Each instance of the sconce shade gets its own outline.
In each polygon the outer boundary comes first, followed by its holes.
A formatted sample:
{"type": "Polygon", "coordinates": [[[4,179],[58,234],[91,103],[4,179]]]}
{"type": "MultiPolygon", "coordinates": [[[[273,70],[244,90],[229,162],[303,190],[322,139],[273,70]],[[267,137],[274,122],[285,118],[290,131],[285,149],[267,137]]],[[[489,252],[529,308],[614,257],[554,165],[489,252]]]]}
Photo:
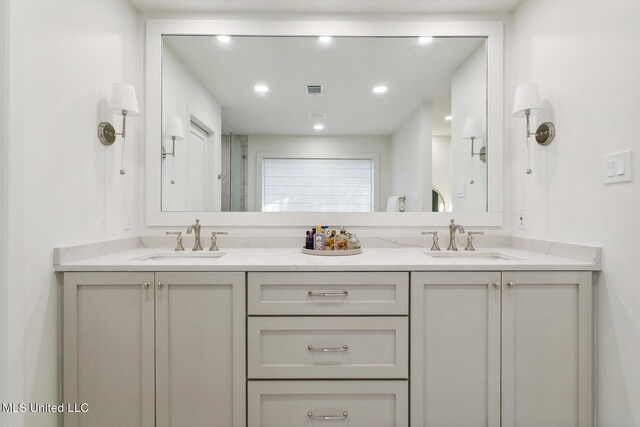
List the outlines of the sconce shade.
{"type": "Polygon", "coordinates": [[[481,118],[477,116],[473,116],[466,119],[464,128],[463,133],[463,139],[470,139],[474,138],[477,139],[482,138],[484,134],[483,123],[481,118]]]}
{"type": "Polygon", "coordinates": [[[524,117],[526,109],[530,111],[530,115],[537,115],[543,111],[538,83],[528,83],[519,86],[516,90],[514,101],[513,112],[513,117],[524,117]]]}
{"type": "Polygon", "coordinates": [[[184,133],[182,124],[182,120],[178,117],[169,117],[166,122],[164,132],[164,138],[169,139],[184,140],[184,133]]]}
{"type": "Polygon", "coordinates": [[[117,114],[122,115],[123,110],[127,111],[127,116],[137,116],[139,112],[135,89],[133,85],[125,83],[113,83],[110,103],[110,112],[113,114],[117,114]]]}

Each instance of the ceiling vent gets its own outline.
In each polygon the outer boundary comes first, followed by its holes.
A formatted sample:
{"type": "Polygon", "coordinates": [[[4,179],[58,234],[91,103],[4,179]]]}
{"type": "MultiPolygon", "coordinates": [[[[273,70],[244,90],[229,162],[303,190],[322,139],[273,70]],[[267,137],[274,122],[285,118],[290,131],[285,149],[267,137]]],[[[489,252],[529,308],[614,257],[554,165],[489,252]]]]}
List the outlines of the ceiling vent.
{"type": "Polygon", "coordinates": [[[327,115],[326,114],[325,112],[309,112],[308,117],[310,118],[308,119],[314,120],[325,119],[327,115]]]}
{"type": "Polygon", "coordinates": [[[322,96],[323,94],[323,86],[321,85],[306,85],[305,87],[306,95],[311,96],[322,96]]]}

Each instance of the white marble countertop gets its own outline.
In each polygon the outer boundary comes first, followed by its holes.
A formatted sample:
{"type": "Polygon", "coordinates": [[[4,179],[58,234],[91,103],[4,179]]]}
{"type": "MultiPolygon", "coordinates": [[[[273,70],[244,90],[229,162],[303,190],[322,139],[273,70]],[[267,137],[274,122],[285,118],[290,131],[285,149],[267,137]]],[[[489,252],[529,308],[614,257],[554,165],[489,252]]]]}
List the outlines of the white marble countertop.
{"type": "MultiPolygon", "coordinates": [[[[424,248],[364,248],[362,254],[342,257],[313,256],[304,254],[297,248],[234,248],[221,250],[225,255],[219,258],[190,258],[178,259],[144,260],[151,256],[166,255],[171,256],[176,253],[170,249],[158,248],[141,248],[122,251],[80,260],[65,262],[55,265],[55,270],[60,272],[83,271],[453,271],[498,271],[519,270],[524,271],[547,270],[565,270],[600,271],[599,258],[590,261],[570,259],[537,252],[505,247],[478,249],[477,253],[496,252],[505,255],[508,259],[461,257],[463,258],[436,258],[429,255],[429,251],[424,248]]],[[[192,252],[188,250],[181,254],[188,255],[192,252]]],[[[458,253],[464,255],[464,250],[458,253]]]]}

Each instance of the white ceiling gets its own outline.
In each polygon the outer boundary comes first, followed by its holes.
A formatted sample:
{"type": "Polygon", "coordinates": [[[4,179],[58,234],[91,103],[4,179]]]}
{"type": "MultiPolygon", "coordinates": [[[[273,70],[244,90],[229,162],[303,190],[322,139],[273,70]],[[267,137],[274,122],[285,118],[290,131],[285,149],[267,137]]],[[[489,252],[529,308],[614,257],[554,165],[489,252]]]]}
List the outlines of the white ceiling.
{"type": "Polygon", "coordinates": [[[130,0],[139,10],[148,11],[199,12],[230,13],[364,13],[368,14],[389,13],[465,13],[488,12],[510,12],[523,0],[130,0]]]}
{"type": "Polygon", "coordinates": [[[434,103],[434,135],[450,135],[450,125],[443,120],[450,110],[451,74],[476,49],[484,44],[484,39],[445,38],[435,39],[428,45],[420,45],[415,38],[364,38],[344,37],[334,38],[329,45],[321,45],[315,37],[234,37],[229,44],[221,44],[215,37],[173,36],[164,39],[188,69],[203,83],[222,106],[223,132],[241,134],[303,135],[314,134],[313,123],[325,124],[323,135],[390,135],[423,103],[434,103]],[[322,84],[326,93],[320,97],[306,96],[305,84],[322,84]],[[257,94],[253,89],[256,84],[267,84],[271,90],[265,95],[257,94]],[[309,120],[308,113],[318,111],[326,112],[327,118],[323,120],[309,120]],[[372,88],[377,85],[388,85],[389,91],[382,95],[372,94],[372,88]]]}

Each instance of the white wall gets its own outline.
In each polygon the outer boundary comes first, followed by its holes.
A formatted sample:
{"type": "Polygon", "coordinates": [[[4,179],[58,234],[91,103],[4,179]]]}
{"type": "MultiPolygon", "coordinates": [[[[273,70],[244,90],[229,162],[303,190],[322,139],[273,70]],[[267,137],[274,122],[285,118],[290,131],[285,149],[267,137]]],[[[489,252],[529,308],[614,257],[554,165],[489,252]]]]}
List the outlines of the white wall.
{"type": "Polygon", "coordinates": [[[449,211],[449,205],[452,200],[452,178],[451,165],[452,161],[451,154],[451,136],[433,136],[432,143],[432,157],[433,171],[432,175],[433,183],[433,188],[438,190],[443,196],[445,203],[445,211],[449,211]]]}
{"type": "Polygon", "coordinates": [[[257,153],[272,153],[307,156],[327,157],[327,156],[353,153],[357,154],[366,153],[374,153],[379,154],[380,163],[379,168],[380,177],[379,182],[380,188],[378,194],[378,205],[381,210],[386,209],[386,201],[389,196],[390,156],[390,141],[388,137],[380,136],[256,136],[248,136],[248,211],[260,211],[259,199],[262,190],[257,188],[257,153]]]}
{"type": "Polygon", "coordinates": [[[432,104],[423,104],[411,114],[399,128],[392,135],[392,183],[391,190],[393,195],[406,196],[405,211],[412,212],[431,211],[432,207],[432,116],[432,104]]]}
{"type": "MultiPolygon", "coordinates": [[[[452,168],[453,212],[482,212],[487,210],[487,163],[482,162],[478,156],[471,157],[471,141],[462,139],[466,119],[475,116],[480,117],[483,123],[486,123],[487,100],[486,48],[484,44],[474,51],[470,56],[452,75],[451,92],[451,113],[453,118],[451,125],[452,168]],[[458,191],[462,185],[464,192],[464,197],[458,197],[458,191]]],[[[482,146],[487,142],[485,137],[475,141],[475,152],[479,151],[482,146]]],[[[502,161],[502,159],[493,159],[493,161],[502,161]]]]}
{"type": "MultiPolygon", "coordinates": [[[[221,106],[205,87],[183,64],[173,51],[165,46],[163,50],[162,62],[163,72],[163,124],[168,117],[176,116],[182,118],[185,135],[185,141],[176,141],[176,156],[169,156],[163,161],[162,204],[164,211],[178,211],[189,210],[191,203],[190,198],[197,198],[201,200],[193,201],[195,205],[202,204],[202,195],[190,190],[188,179],[188,169],[196,166],[187,162],[186,143],[189,137],[190,115],[195,116],[213,131],[211,150],[208,154],[209,162],[208,177],[204,192],[208,195],[203,202],[206,211],[221,211],[221,184],[217,177],[221,170],[221,106]],[[173,178],[176,184],[170,184],[173,178]]],[[[164,140],[165,149],[170,152],[172,148],[171,140],[164,140]]]]}
{"type": "MultiPolygon", "coordinates": [[[[140,136],[144,115],[128,120],[127,175],[120,176],[120,139],[111,147],[101,146],[95,131],[100,121],[117,119],[108,113],[107,102],[112,82],[123,81],[136,84],[140,107],[144,106],[141,79],[141,40],[136,11],[124,0],[85,1],[81,0],[9,0],[9,117],[8,188],[10,203],[8,207],[8,300],[8,355],[7,402],[55,402],[59,400],[58,355],[58,282],[53,272],[52,247],[137,235],[137,230],[123,231],[123,209],[135,209],[142,161],[137,155],[143,140],[140,136]]],[[[12,426],[57,426],[58,416],[54,414],[28,414],[23,416],[11,414],[7,416],[12,426]]],[[[113,123],[119,132],[122,121],[117,120],[113,123]]]]}
{"type": "Polygon", "coordinates": [[[527,208],[527,230],[513,229],[515,235],[595,245],[603,247],[603,270],[597,282],[598,309],[597,320],[597,424],[604,427],[640,426],[640,268],[638,243],[640,239],[640,168],[640,147],[637,122],[640,115],[640,2],[633,0],[613,0],[605,4],[596,0],[526,0],[514,13],[509,54],[511,72],[508,80],[506,110],[512,154],[512,173],[506,180],[512,182],[512,202],[509,214],[514,217],[516,208],[527,208]],[[546,148],[535,146],[532,161],[533,175],[525,175],[525,120],[512,118],[510,112],[516,85],[531,81],[540,83],[546,111],[534,119],[533,130],[541,120],[551,120],[558,126],[554,143],[546,148]],[[602,155],[633,149],[635,182],[613,185],[602,185],[602,155]]]}

